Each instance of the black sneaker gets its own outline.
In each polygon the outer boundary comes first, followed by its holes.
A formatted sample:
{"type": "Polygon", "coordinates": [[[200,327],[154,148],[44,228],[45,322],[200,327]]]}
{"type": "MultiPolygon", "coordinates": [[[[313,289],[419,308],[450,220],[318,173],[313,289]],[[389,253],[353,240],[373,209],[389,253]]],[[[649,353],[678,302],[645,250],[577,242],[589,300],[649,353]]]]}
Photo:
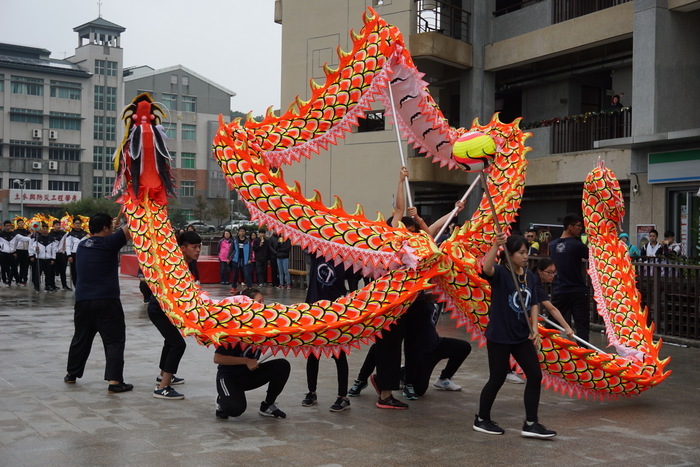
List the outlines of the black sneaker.
{"type": "Polygon", "coordinates": [[[286,418],[286,414],[277,407],[275,403],[269,404],[263,401],[260,406],[259,414],[263,416],[269,417],[280,418],[286,418]]]}
{"type": "Polygon", "coordinates": [[[328,409],[332,412],[340,412],[345,410],[349,410],[351,408],[350,403],[348,399],[342,397],[338,397],[334,404],[328,409]]]}
{"type": "Polygon", "coordinates": [[[535,422],[530,426],[527,421],[525,421],[521,433],[522,437],[541,438],[551,438],[556,436],[556,431],[545,429],[547,428],[537,422],[535,422]]]}
{"type": "Polygon", "coordinates": [[[493,435],[502,435],[505,431],[495,422],[491,420],[484,420],[480,419],[478,415],[475,415],[475,419],[473,425],[473,430],[480,432],[493,435]]]}
{"type": "Polygon", "coordinates": [[[312,392],[308,392],[303,400],[301,404],[305,407],[309,407],[317,404],[317,396],[316,394],[312,392]]]}
{"type": "Polygon", "coordinates": [[[157,398],[175,400],[180,400],[186,397],[184,395],[176,391],[169,386],[165,386],[167,387],[160,389],[156,388],[153,393],[153,397],[157,398]]]}
{"type": "Polygon", "coordinates": [[[354,382],[353,386],[349,390],[347,395],[351,397],[356,397],[360,395],[361,391],[367,387],[368,385],[367,381],[361,381],[357,379],[354,382]]]}
{"type": "Polygon", "coordinates": [[[108,388],[108,392],[113,393],[120,393],[130,391],[133,389],[133,385],[128,383],[120,382],[121,383],[113,384],[109,384],[108,388]]]}
{"type": "MultiPolygon", "coordinates": [[[[171,379],[170,385],[178,385],[186,383],[184,378],[179,378],[174,375],[171,379]]],[[[156,380],[157,384],[162,382],[162,378],[161,376],[157,376],[156,380]]]]}
{"type": "Polygon", "coordinates": [[[216,418],[221,419],[227,419],[230,417],[223,410],[219,402],[219,396],[217,396],[215,414],[216,418]]]}
{"type": "Polygon", "coordinates": [[[64,382],[69,384],[73,384],[76,383],[77,377],[70,374],[66,374],[66,375],[64,378],[64,382]]]}
{"type": "Polygon", "coordinates": [[[408,404],[399,401],[394,398],[393,395],[391,395],[385,399],[378,399],[377,404],[376,402],[376,407],[384,409],[396,409],[401,410],[409,408],[408,404]]]}
{"type": "Polygon", "coordinates": [[[410,400],[417,400],[419,396],[416,393],[414,388],[412,384],[405,384],[403,390],[403,396],[406,398],[410,400]]]}

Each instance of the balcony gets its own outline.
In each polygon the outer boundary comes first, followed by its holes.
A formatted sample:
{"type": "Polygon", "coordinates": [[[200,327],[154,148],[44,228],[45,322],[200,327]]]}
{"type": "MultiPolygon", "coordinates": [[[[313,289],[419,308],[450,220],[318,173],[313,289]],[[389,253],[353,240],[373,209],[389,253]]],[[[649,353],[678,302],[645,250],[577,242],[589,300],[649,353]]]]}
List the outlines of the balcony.
{"type": "Polygon", "coordinates": [[[631,137],[632,121],[632,111],[630,107],[626,107],[619,110],[612,110],[588,113],[521,124],[521,128],[528,129],[550,127],[551,139],[550,154],[585,151],[594,149],[594,141],[631,137]]]}
{"type": "Polygon", "coordinates": [[[553,5],[553,22],[558,23],[593,13],[602,10],[626,3],[632,0],[554,0],[553,5]]]}
{"type": "Polygon", "coordinates": [[[418,60],[416,64],[429,75],[434,77],[438,81],[450,76],[452,72],[444,68],[444,65],[453,69],[466,69],[472,67],[472,46],[468,42],[470,13],[444,1],[436,0],[416,0],[417,13],[416,17],[417,25],[416,29],[417,33],[410,36],[409,41],[410,50],[413,57],[418,60]]]}

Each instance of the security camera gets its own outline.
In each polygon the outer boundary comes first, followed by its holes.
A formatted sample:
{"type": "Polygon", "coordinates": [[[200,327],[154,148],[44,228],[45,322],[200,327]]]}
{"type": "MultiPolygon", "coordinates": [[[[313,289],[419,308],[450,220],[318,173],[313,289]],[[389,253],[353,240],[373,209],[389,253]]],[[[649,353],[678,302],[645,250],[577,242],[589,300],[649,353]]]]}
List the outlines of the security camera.
{"type": "Polygon", "coordinates": [[[639,194],[639,186],[635,184],[633,187],[632,191],[633,195],[635,195],[639,194]]]}

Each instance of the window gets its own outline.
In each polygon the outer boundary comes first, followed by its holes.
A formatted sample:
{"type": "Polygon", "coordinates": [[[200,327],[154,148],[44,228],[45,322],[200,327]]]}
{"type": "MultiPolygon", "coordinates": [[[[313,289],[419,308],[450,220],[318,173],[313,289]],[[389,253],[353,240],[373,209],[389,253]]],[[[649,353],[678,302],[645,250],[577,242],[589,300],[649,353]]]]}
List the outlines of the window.
{"type": "Polygon", "coordinates": [[[169,154],[171,158],[170,162],[170,166],[173,168],[177,167],[177,159],[176,152],[174,151],[169,151],[169,154]]]}
{"type": "Polygon", "coordinates": [[[358,118],[357,132],[364,132],[381,131],[385,129],[384,110],[380,110],[374,111],[365,112],[365,118],[358,118]]]}
{"type": "Polygon", "coordinates": [[[184,180],[180,182],[180,197],[186,197],[193,198],[195,195],[195,181],[186,181],[184,180]]]}
{"type": "Polygon", "coordinates": [[[79,182],[75,181],[65,181],[49,180],[48,186],[48,190],[57,191],[80,191],[79,182]]]}
{"type": "Polygon", "coordinates": [[[81,83],[66,82],[64,81],[50,80],[50,97],[54,97],[66,99],[77,100],[81,100],[81,83]]]}
{"type": "Polygon", "coordinates": [[[104,157],[105,156],[104,152],[105,148],[102,146],[93,146],[93,166],[94,170],[102,170],[106,168],[109,168],[109,164],[107,162],[104,157]]]}
{"type": "MultiPolygon", "coordinates": [[[[30,178],[28,183],[25,183],[24,190],[40,190],[42,189],[42,185],[41,180],[32,180],[30,178]]],[[[9,181],[9,186],[15,188],[18,186],[13,182],[16,180],[11,178],[9,181]]],[[[26,179],[16,179],[22,182],[26,179]]]]}
{"type": "Polygon", "coordinates": [[[63,144],[57,144],[49,147],[49,160],[72,161],[80,161],[81,150],[79,145],[63,144]]]}
{"type": "Polygon", "coordinates": [[[10,108],[10,121],[15,122],[32,123],[42,125],[43,123],[43,112],[40,110],[30,109],[14,108],[10,108]]]}
{"type": "Polygon", "coordinates": [[[93,177],[93,197],[98,197],[102,195],[103,193],[103,189],[104,185],[102,177],[93,177]]]}
{"type": "Polygon", "coordinates": [[[49,121],[49,128],[53,129],[76,130],[81,130],[81,118],[79,114],[68,113],[64,112],[55,112],[51,111],[49,121]]]}
{"type": "Polygon", "coordinates": [[[177,110],[177,95],[173,94],[166,93],[162,93],[161,101],[165,105],[168,110],[173,111],[177,110]]]}
{"type": "Polygon", "coordinates": [[[182,124],[181,130],[182,140],[191,141],[195,141],[196,139],[196,125],[194,125],[182,124]]]}
{"type": "Polygon", "coordinates": [[[182,108],[183,111],[192,112],[197,112],[196,108],[197,98],[192,96],[182,96],[183,110],[182,108]]]}
{"type": "Polygon", "coordinates": [[[42,148],[40,142],[26,141],[10,140],[10,157],[19,158],[38,159],[42,159],[42,148]]]}
{"type": "Polygon", "coordinates": [[[4,92],[4,75],[2,74],[0,74],[0,92],[4,92]]]}
{"type": "Polygon", "coordinates": [[[94,109],[101,110],[105,110],[105,94],[104,92],[105,86],[97,85],[94,88],[94,109]]]}
{"type": "Polygon", "coordinates": [[[116,141],[116,117],[105,117],[105,140],[110,141],[116,141]]]}
{"type": "Polygon", "coordinates": [[[100,75],[113,76],[117,76],[117,67],[118,63],[113,61],[95,60],[95,74],[100,75]]]}
{"type": "Polygon", "coordinates": [[[15,94],[23,94],[37,96],[43,96],[44,80],[39,78],[33,78],[11,75],[11,92],[15,94]]]}
{"type": "Polygon", "coordinates": [[[108,86],[106,88],[106,109],[104,110],[111,111],[117,111],[117,88],[108,86]]]}
{"type": "Polygon", "coordinates": [[[190,153],[182,152],[181,155],[181,168],[186,169],[195,169],[196,167],[195,161],[196,159],[196,154],[194,153],[190,153]]]}
{"type": "Polygon", "coordinates": [[[98,140],[104,140],[104,116],[94,116],[93,139],[98,140]]]}
{"type": "Polygon", "coordinates": [[[109,76],[116,77],[117,75],[117,67],[118,63],[113,61],[107,61],[106,64],[106,75],[109,76]]]}
{"type": "Polygon", "coordinates": [[[169,140],[175,140],[177,136],[176,129],[176,125],[174,124],[170,124],[165,130],[166,135],[169,140]]]}

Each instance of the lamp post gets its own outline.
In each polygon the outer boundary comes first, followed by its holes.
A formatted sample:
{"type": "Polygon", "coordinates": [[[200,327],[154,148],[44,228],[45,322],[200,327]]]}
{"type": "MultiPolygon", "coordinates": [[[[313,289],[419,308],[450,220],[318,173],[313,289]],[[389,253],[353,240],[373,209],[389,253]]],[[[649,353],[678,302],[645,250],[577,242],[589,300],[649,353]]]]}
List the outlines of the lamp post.
{"type": "Polygon", "coordinates": [[[14,180],[14,184],[18,186],[20,190],[20,216],[24,218],[24,211],[23,194],[25,187],[29,184],[31,180],[27,178],[27,179],[22,180],[16,179],[14,180]]]}

